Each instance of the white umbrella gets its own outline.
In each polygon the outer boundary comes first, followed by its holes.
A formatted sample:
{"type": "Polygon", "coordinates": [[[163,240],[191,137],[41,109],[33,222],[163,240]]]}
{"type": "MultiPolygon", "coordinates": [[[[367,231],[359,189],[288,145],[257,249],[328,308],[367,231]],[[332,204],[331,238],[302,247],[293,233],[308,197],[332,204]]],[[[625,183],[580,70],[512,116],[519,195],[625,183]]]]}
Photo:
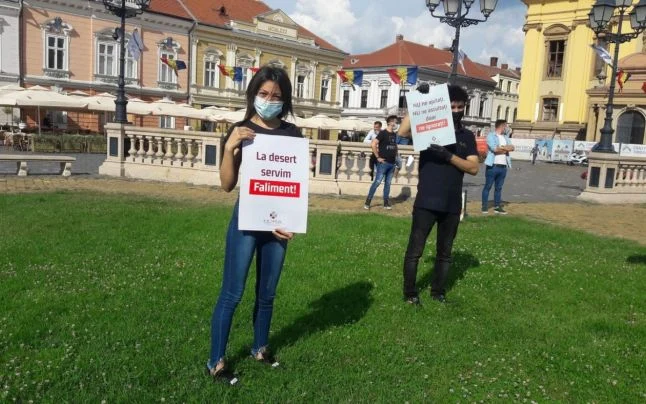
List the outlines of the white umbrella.
{"type": "Polygon", "coordinates": [[[79,109],[86,108],[87,104],[82,98],[72,97],[55,92],[40,86],[36,86],[25,89],[11,92],[0,96],[0,105],[6,105],[24,107],[37,107],[38,115],[38,126],[40,134],[40,107],[49,107],[59,109],[79,109]]]}
{"type": "Polygon", "coordinates": [[[340,119],[337,124],[335,129],[355,131],[365,131],[369,130],[373,128],[373,124],[364,121],[356,117],[349,117],[340,119]]]}
{"type": "Polygon", "coordinates": [[[308,118],[303,119],[300,126],[305,128],[326,129],[336,129],[338,125],[338,121],[323,114],[319,114],[308,118]]]}
{"type": "Polygon", "coordinates": [[[128,102],[126,108],[128,114],[143,115],[148,115],[152,114],[154,107],[152,107],[150,103],[145,102],[138,98],[128,98],[128,102]]]}
{"type": "Polygon", "coordinates": [[[223,114],[221,120],[230,123],[235,123],[243,120],[246,113],[246,107],[245,109],[241,109],[236,111],[230,111],[223,114]]]}

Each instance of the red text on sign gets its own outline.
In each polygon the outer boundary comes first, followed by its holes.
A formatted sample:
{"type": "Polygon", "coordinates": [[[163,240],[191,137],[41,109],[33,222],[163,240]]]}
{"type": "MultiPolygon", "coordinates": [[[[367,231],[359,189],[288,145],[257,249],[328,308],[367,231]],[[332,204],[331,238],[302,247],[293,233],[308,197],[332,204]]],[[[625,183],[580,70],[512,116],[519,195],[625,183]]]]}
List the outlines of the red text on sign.
{"type": "Polygon", "coordinates": [[[290,182],[251,179],[250,184],[249,193],[252,195],[257,195],[272,196],[296,198],[300,197],[300,183],[290,182]]]}
{"type": "Polygon", "coordinates": [[[448,120],[446,119],[439,119],[441,120],[437,120],[424,123],[416,125],[417,134],[418,133],[420,133],[438,129],[443,128],[448,126],[448,120]]]}

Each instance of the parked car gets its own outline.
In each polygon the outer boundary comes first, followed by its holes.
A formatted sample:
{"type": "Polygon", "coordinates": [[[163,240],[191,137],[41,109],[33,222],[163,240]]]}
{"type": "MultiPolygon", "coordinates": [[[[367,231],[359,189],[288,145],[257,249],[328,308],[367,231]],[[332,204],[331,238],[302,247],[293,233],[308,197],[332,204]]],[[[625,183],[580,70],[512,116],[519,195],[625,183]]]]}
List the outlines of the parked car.
{"type": "Polygon", "coordinates": [[[568,165],[587,165],[588,162],[586,153],[580,152],[575,151],[575,152],[569,154],[566,161],[568,165]]]}

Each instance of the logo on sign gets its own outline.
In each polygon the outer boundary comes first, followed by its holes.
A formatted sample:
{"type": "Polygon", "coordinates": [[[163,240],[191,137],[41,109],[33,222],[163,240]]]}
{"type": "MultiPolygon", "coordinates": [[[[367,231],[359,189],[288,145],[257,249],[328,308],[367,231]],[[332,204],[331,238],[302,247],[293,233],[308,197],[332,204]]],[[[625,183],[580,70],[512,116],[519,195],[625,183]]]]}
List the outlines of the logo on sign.
{"type": "Polygon", "coordinates": [[[276,218],[278,215],[275,211],[271,211],[269,215],[271,219],[276,219],[276,218]]]}

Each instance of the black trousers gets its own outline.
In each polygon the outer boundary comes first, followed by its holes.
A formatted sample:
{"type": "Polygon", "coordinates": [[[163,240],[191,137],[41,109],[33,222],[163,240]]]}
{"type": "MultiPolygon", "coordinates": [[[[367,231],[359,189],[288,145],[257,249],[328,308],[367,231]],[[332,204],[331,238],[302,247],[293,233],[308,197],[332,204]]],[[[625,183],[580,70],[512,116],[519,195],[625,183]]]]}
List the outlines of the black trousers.
{"type": "Polygon", "coordinates": [[[445,286],[452,258],[452,250],[453,242],[457,234],[459,223],[459,214],[440,212],[415,207],[413,211],[411,230],[407,249],[404,260],[403,277],[403,291],[406,298],[418,295],[416,282],[418,263],[423,253],[427,238],[435,223],[437,223],[436,257],[433,276],[431,283],[431,295],[436,296],[445,293],[445,286]]]}

